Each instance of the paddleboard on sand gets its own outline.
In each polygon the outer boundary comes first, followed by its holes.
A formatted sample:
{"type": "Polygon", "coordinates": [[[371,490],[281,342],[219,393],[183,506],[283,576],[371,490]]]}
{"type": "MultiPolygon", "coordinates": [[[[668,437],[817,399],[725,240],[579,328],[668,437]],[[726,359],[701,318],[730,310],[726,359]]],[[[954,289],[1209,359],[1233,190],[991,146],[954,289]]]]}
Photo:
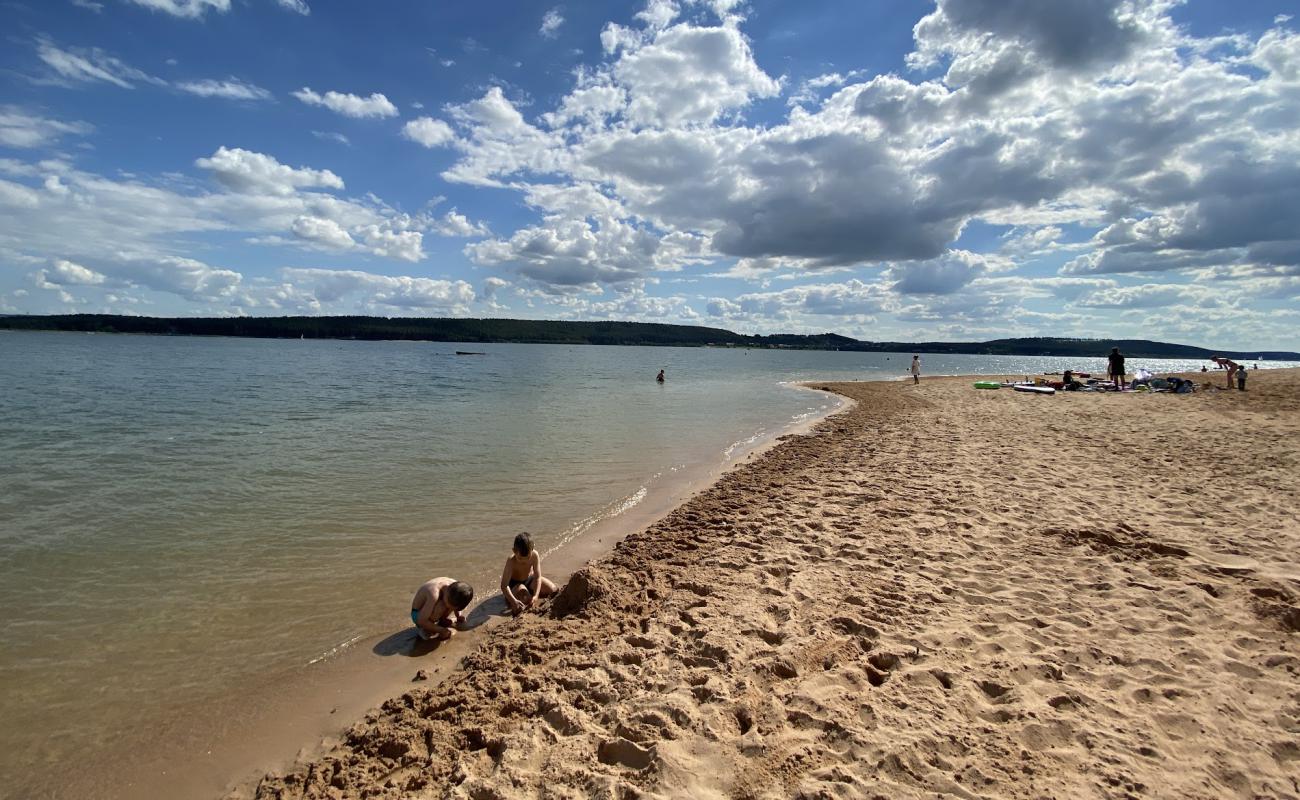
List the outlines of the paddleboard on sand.
{"type": "Polygon", "coordinates": [[[1056,390],[1052,387],[1028,385],[1017,385],[1013,387],[1014,391],[1049,395],[1055,394],[1056,390]]]}
{"type": "Polygon", "coordinates": [[[1001,384],[999,382],[991,381],[978,381],[974,383],[974,388],[981,389],[997,389],[1001,388],[1001,384]]]}

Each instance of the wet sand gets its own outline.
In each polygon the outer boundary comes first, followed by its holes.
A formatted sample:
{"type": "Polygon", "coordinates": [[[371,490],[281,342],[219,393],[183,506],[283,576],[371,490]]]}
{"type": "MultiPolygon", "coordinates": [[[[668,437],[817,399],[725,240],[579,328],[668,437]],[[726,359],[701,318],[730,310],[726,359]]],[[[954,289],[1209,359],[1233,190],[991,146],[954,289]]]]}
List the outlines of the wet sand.
{"type": "Polygon", "coordinates": [[[969,379],[823,385],[857,404],[755,457],[573,577],[556,601],[484,634],[454,668],[371,711],[328,749],[232,794],[236,797],[923,797],[1300,797],[1300,370],[1251,372],[1248,392],[1204,391],[1191,395],[1059,393],[1052,397],[972,389],[969,379]]]}

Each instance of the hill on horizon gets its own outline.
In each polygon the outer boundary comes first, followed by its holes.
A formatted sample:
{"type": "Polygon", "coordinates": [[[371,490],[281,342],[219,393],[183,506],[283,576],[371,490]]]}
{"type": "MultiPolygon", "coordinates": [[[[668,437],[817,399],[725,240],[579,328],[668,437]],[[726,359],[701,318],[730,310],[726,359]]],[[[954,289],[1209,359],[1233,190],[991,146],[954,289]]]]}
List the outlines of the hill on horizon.
{"type": "Polygon", "coordinates": [[[1118,347],[1129,357],[1206,359],[1215,354],[1243,360],[1300,360],[1300,352],[1253,350],[1248,351],[1214,350],[1197,346],[1140,339],[1089,339],[1054,337],[1001,338],[982,342],[912,342],[859,340],[833,333],[749,335],[713,327],[640,322],[443,318],[345,316],[229,317],[145,317],[114,315],[80,314],[72,315],[0,315],[0,329],[237,337],[440,341],[444,342],[743,347],[882,352],[1099,357],[1112,347],[1118,347]]]}

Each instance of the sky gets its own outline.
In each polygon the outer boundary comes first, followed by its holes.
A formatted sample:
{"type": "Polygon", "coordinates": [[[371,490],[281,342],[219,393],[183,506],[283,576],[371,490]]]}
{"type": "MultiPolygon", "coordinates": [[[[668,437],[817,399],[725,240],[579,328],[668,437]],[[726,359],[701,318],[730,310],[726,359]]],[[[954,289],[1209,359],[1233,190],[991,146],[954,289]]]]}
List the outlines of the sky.
{"type": "Polygon", "coordinates": [[[1233,349],[1300,349],[1300,39],[1287,2],[1198,0],[650,0],[637,3],[403,0],[0,0],[0,313],[114,313],[171,316],[346,314],[633,320],[715,326],[748,333],[829,332],[875,341],[976,340],[1013,336],[1146,338],[1233,349]]]}

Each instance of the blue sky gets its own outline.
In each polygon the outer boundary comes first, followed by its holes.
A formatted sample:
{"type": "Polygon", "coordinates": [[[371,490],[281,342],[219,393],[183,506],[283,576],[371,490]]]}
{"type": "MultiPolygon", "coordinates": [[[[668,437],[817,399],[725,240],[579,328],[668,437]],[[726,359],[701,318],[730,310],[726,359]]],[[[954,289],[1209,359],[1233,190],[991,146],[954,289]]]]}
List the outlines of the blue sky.
{"type": "Polygon", "coordinates": [[[1007,335],[1134,336],[1234,348],[1300,348],[1300,40],[1282,2],[1130,0],[886,0],[800,3],[726,0],[560,3],[454,3],[443,0],[0,0],[0,312],[104,312],[161,315],[355,314],[645,320],[712,325],[744,331],[836,332],[867,339],[981,339],[1007,335]]]}

